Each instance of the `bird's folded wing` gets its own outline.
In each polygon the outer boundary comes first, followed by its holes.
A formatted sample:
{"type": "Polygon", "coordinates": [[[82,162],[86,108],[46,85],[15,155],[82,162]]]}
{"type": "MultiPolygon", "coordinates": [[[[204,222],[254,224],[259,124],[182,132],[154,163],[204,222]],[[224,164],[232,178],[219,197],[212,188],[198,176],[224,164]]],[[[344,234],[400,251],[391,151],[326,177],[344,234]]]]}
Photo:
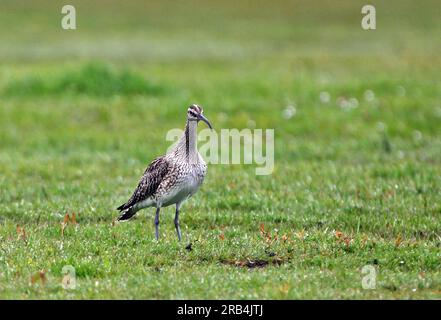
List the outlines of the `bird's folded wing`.
{"type": "Polygon", "coordinates": [[[146,199],[153,195],[164,178],[170,170],[170,165],[168,161],[163,157],[159,157],[150,163],[150,164],[145,171],[136,189],[130,199],[124,204],[117,208],[119,210],[124,210],[131,207],[137,203],[146,199]]]}

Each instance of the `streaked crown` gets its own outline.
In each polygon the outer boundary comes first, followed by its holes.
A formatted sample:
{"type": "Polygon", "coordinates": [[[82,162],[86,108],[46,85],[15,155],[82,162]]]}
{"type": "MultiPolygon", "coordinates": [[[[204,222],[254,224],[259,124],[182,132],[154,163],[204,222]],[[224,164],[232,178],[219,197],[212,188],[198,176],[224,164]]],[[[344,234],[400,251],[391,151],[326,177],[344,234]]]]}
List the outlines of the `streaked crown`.
{"type": "Polygon", "coordinates": [[[201,106],[194,104],[193,104],[188,107],[187,115],[188,119],[194,120],[198,120],[199,118],[200,117],[197,117],[203,113],[203,110],[201,106]]]}

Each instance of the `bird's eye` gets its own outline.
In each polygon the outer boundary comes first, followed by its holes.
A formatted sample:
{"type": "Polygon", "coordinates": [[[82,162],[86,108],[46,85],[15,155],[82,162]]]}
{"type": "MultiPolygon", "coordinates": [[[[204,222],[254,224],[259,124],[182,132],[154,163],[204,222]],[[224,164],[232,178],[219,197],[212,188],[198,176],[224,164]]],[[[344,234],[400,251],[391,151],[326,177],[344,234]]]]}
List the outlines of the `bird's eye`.
{"type": "Polygon", "coordinates": [[[188,113],[189,115],[195,118],[197,118],[197,114],[191,110],[189,110],[188,113]]]}

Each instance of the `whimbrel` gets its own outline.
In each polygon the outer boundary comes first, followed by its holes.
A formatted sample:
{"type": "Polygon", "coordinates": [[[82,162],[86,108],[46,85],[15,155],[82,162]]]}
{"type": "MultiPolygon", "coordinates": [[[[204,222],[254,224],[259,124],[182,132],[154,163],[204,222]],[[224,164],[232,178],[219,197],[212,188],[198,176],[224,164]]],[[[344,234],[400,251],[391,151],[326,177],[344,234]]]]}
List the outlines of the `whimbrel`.
{"type": "Polygon", "coordinates": [[[156,207],[156,213],[154,222],[155,226],[156,239],[158,240],[159,236],[159,218],[160,208],[175,204],[176,206],[174,222],[179,242],[181,239],[181,232],[179,222],[179,213],[181,204],[186,200],[196,193],[203,181],[206,174],[207,167],[196,146],[197,138],[197,126],[199,121],[205,122],[211,129],[212,127],[209,121],[203,114],[203,108],[194,104],[189,106],[187,113],[187,118],[185,132],[176,145],[170,152],[153,160],[146,169],[136,189],[133,194],[127,202],[117,208],[120,212],[119,220],[127,220],[134,216],[139,210],[148,207],[156,207]]]}

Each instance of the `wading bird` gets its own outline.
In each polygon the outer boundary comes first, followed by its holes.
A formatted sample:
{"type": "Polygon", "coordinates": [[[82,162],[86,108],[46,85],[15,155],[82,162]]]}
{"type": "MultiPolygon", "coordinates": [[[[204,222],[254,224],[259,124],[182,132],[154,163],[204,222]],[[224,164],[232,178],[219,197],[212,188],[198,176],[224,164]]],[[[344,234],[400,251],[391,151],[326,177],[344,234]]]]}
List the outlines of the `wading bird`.
{"type": "Polygon", "coordinates": [[[127,220],[134,216],[138,210],[148,207],[156,207],[156,213],[154,222],[155,226],[156,237],[157,241],[159,237],[159,218],[160,208],[175,204],[176,206],[174,222],[179,242],[181,239],[181,234],[179,222],[179,213],[181,204],[190,197],[198,190],[204,179],[207,167],[196,146],[197,138],[197,126],[199,121],[203,121],[212,129],[210,122],[203,114],[203,108],[194,104],[189,106],[187,113],[187,120],[184,134],[179,140],[175,147],[168,153],[152,161],[145,171],[136,189],[130,199],[124,204],[116,208],[121,212],[118,221],[127,220]]]}

